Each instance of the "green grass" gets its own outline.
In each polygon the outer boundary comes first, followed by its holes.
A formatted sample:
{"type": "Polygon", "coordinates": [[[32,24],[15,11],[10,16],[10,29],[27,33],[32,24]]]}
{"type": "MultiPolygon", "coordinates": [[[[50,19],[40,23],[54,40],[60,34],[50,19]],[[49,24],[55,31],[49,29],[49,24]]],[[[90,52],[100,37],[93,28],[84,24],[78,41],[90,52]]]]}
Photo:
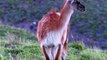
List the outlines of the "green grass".
{"type": "MultiPolygon", "coordinates": [[[[41,52],[41,50],[37,42],[37,40],[35,36],[35,35],[32,34],[23,30],[14,28],[12,27],[4,26],[0,26],[0,60],[9,60],[13,59],[22,60],[36,60],[34,59],[39,60],[44,60],[44,58],[41,52]]],[[[92,48],[89,48],[82,43],[78,42],[74,42],[70,44],[69,45],[69,46],[67,58],[66,60],[107,60],[107,50],[101,50],[96,48],[90,49],[92,48]]]]}

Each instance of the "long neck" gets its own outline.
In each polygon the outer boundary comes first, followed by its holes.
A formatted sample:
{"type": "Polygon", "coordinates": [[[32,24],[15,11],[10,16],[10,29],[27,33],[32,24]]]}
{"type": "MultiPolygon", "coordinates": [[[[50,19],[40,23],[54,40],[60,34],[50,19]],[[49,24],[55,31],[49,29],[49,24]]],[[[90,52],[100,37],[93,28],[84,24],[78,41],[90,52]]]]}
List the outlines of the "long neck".
{"type": "Polygon", "coordinates": [[[66,1],[61,11],[61,15],[60,22],[62,23],[62,27],[67,26],[69,24],[70,18],[74,11],[72,7],[70,6],[69,2],[66,1]]]}

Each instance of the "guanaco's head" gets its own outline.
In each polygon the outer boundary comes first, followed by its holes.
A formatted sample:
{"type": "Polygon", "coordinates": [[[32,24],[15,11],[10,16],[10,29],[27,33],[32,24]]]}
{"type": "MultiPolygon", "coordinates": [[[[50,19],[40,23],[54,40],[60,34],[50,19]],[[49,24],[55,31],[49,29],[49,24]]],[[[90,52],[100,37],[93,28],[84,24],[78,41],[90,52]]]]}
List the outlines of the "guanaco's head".
{"type": "Polygon", "coordinates": [[[77,0],[67,0],[65,1],[69,3],[72,8],[73,6],[73,9],[81,11],[85,11],[85,6],[82,4],[77,0]]]}

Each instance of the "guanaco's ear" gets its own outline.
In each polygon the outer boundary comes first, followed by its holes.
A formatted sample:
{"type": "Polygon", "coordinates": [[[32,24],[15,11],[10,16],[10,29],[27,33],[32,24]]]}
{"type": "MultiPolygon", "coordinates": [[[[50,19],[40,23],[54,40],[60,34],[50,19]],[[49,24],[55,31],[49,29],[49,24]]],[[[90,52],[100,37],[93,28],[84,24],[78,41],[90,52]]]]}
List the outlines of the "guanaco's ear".
{"type": "Polygon", "coordinates": [[[85,11],[85,6],[78,1],[74,1],[76,2],[73,2],[73,4],[76,9],[81,11],[85,11]]]}

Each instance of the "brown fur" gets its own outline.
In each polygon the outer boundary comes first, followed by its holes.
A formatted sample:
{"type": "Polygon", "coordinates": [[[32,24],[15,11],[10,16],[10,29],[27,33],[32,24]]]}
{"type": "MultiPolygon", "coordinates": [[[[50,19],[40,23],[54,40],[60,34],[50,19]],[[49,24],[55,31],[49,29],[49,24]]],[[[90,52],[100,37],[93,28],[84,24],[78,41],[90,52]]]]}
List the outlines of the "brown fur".
{"type": "MultiPolygon", "coordinates": [[[[39,43],[40,45],[41,43],[44,37],[45,38],[46,37],[48,33],[52,31],[56,31],[60,29],[62,27],[63,27],[64,24],[66,20],[65,17],[66,19],[66,13],[70,8],[68,5],[68,3],[65,3],[63,8],[62,9],[60,13],[62,15],[58,15],[56,11],[57,10],[52,9],[49,11],[51,12],[49,12],[45,15],[43,17],[39,22],[38,24],[37,31],[37,36],[39,43]]],[[[66,28],[67,31],[63,32],[64,34],[60,36],[62,37],[61,42],[62,42],[65,40],[63,38],[65,33],[67,32],[67,34],[66,41],[63,43],[62,44],[62,45],[59,45],[56,57],[55,56],[55,60],[59,60],[59,58],[60,58],[62,53],[62,49],[65,49],[67,53],[68,39],[67,40],[68,35],[68,29],[70,28],[66,28]],[[63,47],[62,46],[63,44],[63,47]]],[[[45,56],[46,60],[49,60],[49,56],[48,58],[47,54],[45,50],[45,48],[46,47],[42,46],[43,52],[45,56]]]]}
{"type": "Polygon", "coordinates": [[[39,36],[40,39],[43,39],[46,35],[48,32],[57,30],[61,25],[59,20],[60,16],[58,15],[54,9],[53,9],[49,12],[47,12],[49,13],[44,16],[43,17],[39,22],[38,25],[37,30],[38,28],[37,32],[39,36]]]}

